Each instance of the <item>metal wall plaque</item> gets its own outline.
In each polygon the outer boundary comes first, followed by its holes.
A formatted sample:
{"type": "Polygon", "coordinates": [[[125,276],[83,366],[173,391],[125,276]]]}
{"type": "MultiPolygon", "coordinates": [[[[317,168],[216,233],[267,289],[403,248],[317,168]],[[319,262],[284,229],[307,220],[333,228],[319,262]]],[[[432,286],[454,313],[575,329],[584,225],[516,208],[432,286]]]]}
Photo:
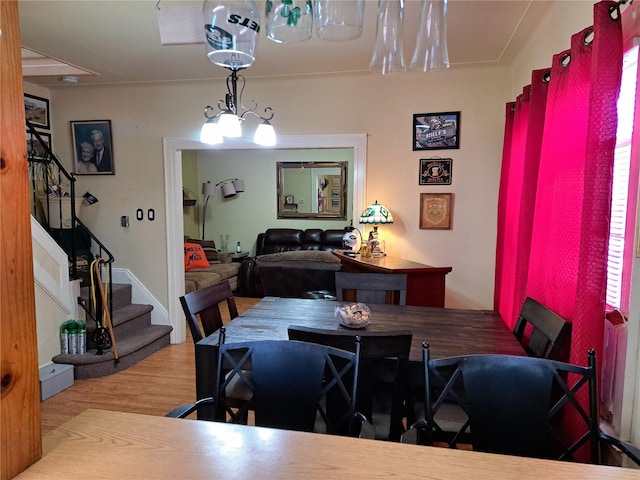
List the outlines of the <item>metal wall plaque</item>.
{"type": "Polygon", "coordinates": [[[452,159],[433,158],[431,159],[421,159],[419,167],[419,185],[450,185],[452,182],[452,159]]]}

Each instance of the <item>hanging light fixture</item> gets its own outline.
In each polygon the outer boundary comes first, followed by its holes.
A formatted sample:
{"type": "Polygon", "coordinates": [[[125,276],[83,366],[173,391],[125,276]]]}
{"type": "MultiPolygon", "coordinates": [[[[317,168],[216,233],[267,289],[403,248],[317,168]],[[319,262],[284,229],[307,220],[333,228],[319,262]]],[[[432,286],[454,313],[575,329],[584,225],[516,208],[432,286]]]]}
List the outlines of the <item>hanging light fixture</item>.
{"type": "Polygon", "coordinates": [[[447,4],[447,0],[423,0],[421,8],[420,25],[415,49],[410,66],[411,70],[420,70],[426,72],[442,69],[448,69],[450,66],[448,54],[446,26],[447,4]]]}
{"type": "Polygon", "coordinates": [[[217,105],[218,111],[208,104],[204,110],[204,115],[207,119],[202,128],[200,138],[201,142],[211,144],[223,143],[223,137],[236,138],[241,136],[241,124],[247,115],[253,115],[263,121],[254,134],[254,143],[265,146],[272,146],[276,144],[276,133],[270,122],[274,115],[274,110],[270,107],[265,107],[263,116],[256,112],[257,104],[253,99],[249,107],[244,106],[241,99],[245,84],[245,78],[238,74],[238,69],[232,69],[230,74],[227,78],[227,93],[224,101],[219,100],[217,105]],[[240,83],[240,91],[238,91],[238,83],[240,83]],[[240,108],[245,110],[240,114],[240,108]]]}
{"type": "Polygon", "coordinates": [[[204,0],[202,11],[204,21],[205,43],[208,59],[216,65],[231,69],[238,69],[247,68],[254,64],[255,58],[254,52],[257,45],[260,28],[260,18],[255,0],[236,0],[230,1],[204,0]]]}
{"type": "Polygon", "coordinates": [[[376,34],[376,43],[369,67],[369,71],[376,73],[387,74],[400,73],[406,71],[403,47],[403,16],[404,4],[403,0],[379,0],[378,7],[376,34]]]}
{"type": "Polygon", "coordinates": [[[208,58],[214,64],[228,69],[232,72],[227,78],[227,93],[224,100],[218,100],[217,110],[208,104],[203,112],[207,120],[202,127],[200,137],[201,143],[218,144],[223,142],[224,138],[239,138],[242,134],[241,124],[249,114],[256,116],[262,121],[254,135],[254,143],[265,146],[272,146],[276,144],[275,130],[270,122],[274,115],[272,107],[267,107],[262,115],[256,112],[257,104],[253,99],[249,107],[244,106],[241,99],[245,84],[245,78],[237,72],[254,64],[254,54],[260,29],[260,19],[255,0],[242,0],[224,1],[205,0],[202,11],[205,25],[204,29],[206,38],[205,44],[208,58]],[[241,107],[244,111],[240,112],[241,107]]]}

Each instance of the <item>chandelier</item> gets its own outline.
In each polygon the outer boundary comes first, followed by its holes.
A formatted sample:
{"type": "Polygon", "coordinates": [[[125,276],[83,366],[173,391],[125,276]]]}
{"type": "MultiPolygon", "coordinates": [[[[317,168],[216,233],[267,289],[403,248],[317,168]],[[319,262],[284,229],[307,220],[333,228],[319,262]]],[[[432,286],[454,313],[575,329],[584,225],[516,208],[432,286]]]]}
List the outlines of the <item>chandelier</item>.
{"type": "Polygon", "coordinates": [[[245,119],[247,115],[253,115],[262,121],[256,130],[253,141],[258,145],[271,146],[276,145],[276,136],[274,128],[270,122],[274,115],[274,110],[270,107],[265,107],[263,116],[256,112],[257,104],[253,99],[248,108],[243,105],[241,100],[246,78],[238,74],[238,69],[232,68],[231,73],[227,78],[227,93],[224,101],[218,99],[217,110],[208,104],[205,108],[203,113],[207,120],[202,126],[200,138],[201,142],[211,144],[218,144],[223,142],[224,138],[236,138],[241,136],[242,131],[241,124],[245,119]],[[238,84],[240,84],[240,90],[238,93],[238,84]],[[240,108],[245,110],[240,114],[240,108]]]}
{"type": "Polygon", "coordinates": [[[226,78],[227,92],[224,100],[218,100],[217,109],[208,104],[204,110],[205,122],[201,131],[200,139],[203,143],[214,144],[222,143],[225,138],[236,138],[242,135],[241,123],[250,115],[262,120],[254,135],[254,143],[265,146],[272,146],[276,144],[276,133],[270,122],[275,114],[271,107],[266,107],[263,115],[257,112],[257,104],[253,99],[247,108],[241,101],[245,85],[245,78],[237,72],[253,65],[260,26],[260,19],[255,0],[218,1],[206,0],[203,4],[203,11],[206,50],[208,59],[214,64],[230,70],[231,74],[226,78]]]}

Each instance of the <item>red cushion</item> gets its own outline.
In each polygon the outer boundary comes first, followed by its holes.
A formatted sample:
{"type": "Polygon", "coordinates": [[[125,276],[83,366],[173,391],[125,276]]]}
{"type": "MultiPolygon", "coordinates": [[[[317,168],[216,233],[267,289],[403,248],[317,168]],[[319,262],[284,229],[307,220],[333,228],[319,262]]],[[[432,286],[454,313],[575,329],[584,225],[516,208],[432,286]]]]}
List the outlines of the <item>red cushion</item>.
{"type": "Polygon", "coordinates": [[[192,243],[184,243],[184,261],[185,271],[193,269],[202,268],[206,268],[210,266],[205,254],[201,245],[192,243]]]}

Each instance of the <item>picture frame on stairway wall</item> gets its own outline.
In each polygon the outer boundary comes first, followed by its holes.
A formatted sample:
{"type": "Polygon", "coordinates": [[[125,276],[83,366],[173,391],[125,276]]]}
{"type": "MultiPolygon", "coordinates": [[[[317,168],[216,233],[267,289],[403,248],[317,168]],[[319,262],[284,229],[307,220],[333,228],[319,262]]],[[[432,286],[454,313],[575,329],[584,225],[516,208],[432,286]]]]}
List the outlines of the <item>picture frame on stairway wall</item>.
{"type": "Polygon", "coordinates": [[[45,98],[24,93],[24,103],[26,120],[30,121],[33,126],[36,127],[48,130],[50,129],[50,121],[49,100],[45,98]]]}
{"type": "Polygon", "coordinates": [[[113,152],[113,141],[110,120],[81,120],[81,121],[70,121],[72,138],[74,173],[80,175],[115,175],[115,170],[113,152]]]}

